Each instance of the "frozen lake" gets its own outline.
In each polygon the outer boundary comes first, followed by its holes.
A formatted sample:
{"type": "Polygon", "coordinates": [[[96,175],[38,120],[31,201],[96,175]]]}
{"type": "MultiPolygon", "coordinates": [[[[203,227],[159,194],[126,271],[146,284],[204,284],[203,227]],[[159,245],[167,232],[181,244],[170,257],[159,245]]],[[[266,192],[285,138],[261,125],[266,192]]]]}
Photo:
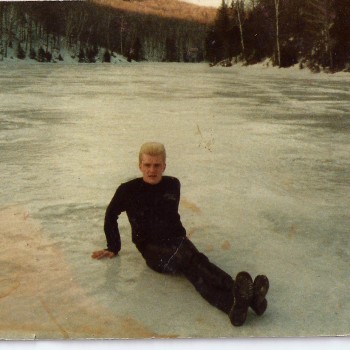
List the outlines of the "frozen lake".
{"type": "Polygon", "coordinates": [[[15,306],[9,302],[23,288],[24,282],[17,287],[11,276],[29,262],[26,258],[26,248],[34,255],[45,250],[48,263],[31,271],[42,284],[31,296],[34,303],[30,305],[23,295],[13,311],[23,313],[21,320],[36,312],[35,296],[40,294],[40,303],[53,327],[42,330],[23,327],[24,321],[5,327],[0,336],[29,337],[34,333],[39,337],[219,337],[329,335],[350,334],[349,251],[350,195],[350,75],[314,75],[306,71],[235,67],[227,69],[198,64],[74,65],[2,65],[0,69],[0,162],[1,184],[0,207],[8,220],[5,252],[0,260],[4,294],[2,313],[15,306]],[[115,260],[97,261],[90,259],[92,251],[105,247],[103,224],[105,209],[119,183],[139,175],[137,160],[140,144],[152,140],[164,142],[168,154],[166,174],[178,177],[182,184],[181,218],[192,241],[214,262],[233,275],[242,270],[267,274],[271,282],[268,311],[260,319],[251,314],[243,328],[233,328],[226,315],[207,304],[182,277],[160,276],[148,269],[131,241],[129,224],[125,215],[121,215],[122,252],[115,260]],[[31,234],[23,222],[21,235],[11,231],[8,207],[40,226],[35,233],[44,240],[21,247],[16,267],[10,264],[12,245],[29,240],[31,234]],[[78,304],[80,316],[71,316],[78,304]],[[114,322],[122,322],[124,327],[114,326],[114,322]],[[56,252],[61,258],[54,264],[56,252]],[[90,316],[89,308],[97,311],[90,316]],[[134,332],[127,332],[132,325],[134,332]]]}

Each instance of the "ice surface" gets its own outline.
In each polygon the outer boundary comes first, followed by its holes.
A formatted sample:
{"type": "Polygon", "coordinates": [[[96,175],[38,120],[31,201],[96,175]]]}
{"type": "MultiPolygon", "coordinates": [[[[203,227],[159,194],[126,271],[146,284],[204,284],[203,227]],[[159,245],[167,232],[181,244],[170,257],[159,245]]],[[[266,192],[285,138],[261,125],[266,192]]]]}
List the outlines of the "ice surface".
{"type": "Polygon", "coordinates": [[[53,65],[1,64],[0,69],[0,155],[2,226],[4,253],[0,260],[1,280],[6,281],[0,301],[8,303],[0,311],[4,325],[13,298],[29,283],[15,289],[17,281],[10,278],[19,268],[10,264],[13,243],[22,253],[26,265],[26,249],[32,249],[29,257],[50,246],[49,251],[31,271],[39,281],[40,290],[15,302],[22,313],[22,321],[1,333],[1,337],[27,337],[33,331],[40,337],[144,337],[153,336],[198,337],[297,336],[349,334],[350,322],[349,274],[350,180],[350,76],[342,74],[330,75],[322,74],[314,75],[306,71],[237,67],[227,69],[197,64],[53,65]],[[103,228],[104,211],[118,185],[125,180],[138,176],[137,155],[140,144],[151,139],[164,142],[168,152],[167,174],[178,177],[182,184],[181,217],[191,239],[211,260],[233,275],[247,269],[251,274],[266,273],[271,281],[268,312],[260,319],[250,313],[244,328],[233,328],[226,315],[207,304],[184,278],[159,275],[148,269],[130,239],[130,229],[125,215],[121,215],[122,252],[115,260],[97,261],[90,259],[91,251],[105,247],[103,228]],[[37,294],[41,305],[51,315],[45,329],[33,329],[24,319],[39,311],[34,301],[37,294]],[[77,308],[80,318],[70,322],[71,313],[77,308]],[[31,236],[41,242],[26,244],[31,236]],[[27,218],[34,220],[29,226],[27,218]]]}

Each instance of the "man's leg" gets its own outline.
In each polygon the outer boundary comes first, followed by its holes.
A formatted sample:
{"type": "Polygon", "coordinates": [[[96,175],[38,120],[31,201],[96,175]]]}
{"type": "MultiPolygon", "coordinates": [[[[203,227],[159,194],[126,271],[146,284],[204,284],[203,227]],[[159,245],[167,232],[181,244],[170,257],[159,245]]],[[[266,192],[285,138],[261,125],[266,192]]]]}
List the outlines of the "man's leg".
{"type": "Polygon", "coordinates": [[[269,289],[269,281],[267,277],[263,275],[259,275],[253,280],[248,272],[239,272],[234,280],[227,273],[209,261],[209,260],[204,254],[200,253],[190,240],[184,239],[182,243],[177,250],[175,257],[177,258],[181,271],[194,286],[199,293],[211,304],[228,314],[232,323],[236,326],[244,323],[247,315],[249,305],[259,317],[266,311],[267,305],[266,295],[269,289]]]}
{"type": "Polygon", "coordinates": [[[231,276],[209,261],[205,255],[199,252],[192,242],[186,238],[179,238],[160,244],[148,244],[140,250],[148,266],[157,272],[166,273],[183,273],[186,278],[192,283],[195,288],[201,295],[205,299],[211,304],[228,314],[232,307],[234,300],[234,293],[233,288],[234,282],[231,276]]]}
{"type": "Polygon", "coordinates": [[[253,282],[249,274],[245,272],[238,273],[235,282],[231,276],[209,261],[209,260],[204,254],[199,252],[192,242],[186,238],[180,238],[161,244],[148,244],[140,250],[148,266],[154,270],[163,273],[174,273],[181,272],[192,283],[195,288],[201,295],[205,299],[212,305],[229,315],[231,323],[236,326],[240,326],[245,323],[249,305],[259,315],[265,312],[267,304],[265,298],[268,288],[268,281],[265,275],[263,279],[259,278],[259,283],[253,282]]]}

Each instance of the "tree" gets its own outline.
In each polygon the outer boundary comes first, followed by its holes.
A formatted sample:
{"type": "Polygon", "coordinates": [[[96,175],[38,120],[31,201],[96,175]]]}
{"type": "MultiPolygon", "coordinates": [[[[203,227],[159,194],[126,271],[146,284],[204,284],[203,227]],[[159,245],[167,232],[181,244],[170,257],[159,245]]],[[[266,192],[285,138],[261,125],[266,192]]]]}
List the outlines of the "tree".
{"type": "Polygon", "coordinates": [[[206,45],[207,59],[214,64],[219,61],[218,53],[219,51],[220,46],[218,34],[215,32],[215,28],[211,28],[208,32],[206,38],[206,45]]]}
{"type": "Polygon", "coordinates": [[[46,62],[51,62],[52,58],[52,56],[51,52],[47,50],[45,53],[45,58],[46,62]]]}
{"type": "Polygon", "coordinates": [[[2,61],[4,57],[4,45],[3,36],[4,32],[3,25],[3,12],[4,6],[3,2],[0,2],[0,61],[2,61]]]}
{"type": "Polygon", "coordinates": [[[23,60],[26,56],[26,54],[20,43],[18,43],[17,52],[17,58],[23,60]]]}
{"type": "Polygon", "coordinates": [[[237,1],[232,0],[231,7],[235,11],[239,29],[240,35],[241,50],[243,58],[244,60],[245,58],[245,40],[244,35],[243,26],[245,19],[245,9],[244,0],[235,0],[237,1]]]}
{"type": "Polygon", "coordinates": [[[274,0],[275,9],[276,25],[276,49],[277,63],[280,68],[281,66],[281,58],[280,39],[280,26],[279,22],[280,14],[280,0],[274,0]]]}
{"type": "Polygon", "coordinates": [[[250,32],[249,44],[254,43],[254,47],[256,51],[254,55],[262,58],[267,57],[272,57],[274,64],[280,67],[287,67],[297,63],[302,54],[303,47],[305,40],[305,21],[303,17],[305,4],[305,0],[260,0],[254,3],[254,9],[249,13],[246,32],[251,30],[249,27],[255,26],[254,33],[250,32]],[[256,39],[251,35],[255,33],[256,39]],[[259,36],[261,40],[256,40],[259,36]]]}
{"type": "Polygon", "coordinates": [[[283,5],[283,11],[280,12],[280,26],[281,58],[281,67],[287,67],[296,64],[303,56],[305,42],[307,39],[305,36],[305,18],[304,20],[305,6],[306,2],[303,0],[284,0],[283,5]]]}
{"type": "Polygon", "coordinates": [[[106,49],[106,50],[103,57],[103,62],[108,63],[112,62],[111,61],[111,55],[108,49],[106,49]]]}
{"type": "Polygon", "coordinates": [[[208,56],[212,63],[216,64],[218,62],[226,59],[231,60],[233,56],[234,39],[233,38],[236,34],[233,29],[234,25],[231,20],[230,16],[232,11],[228,6],[225,0],[222,0],[222,5],[217,9],[216,17],[213,24],[207,33],[206,42],[206,48],[208,56]]]}
{"type": "Polygon", "coordinates": [[[31,48],[30,50],[30,54],[29,55],[30,59],[36,59],[37,57],[36,56],[36,52],[34,48],[31,48]]]}
{"type": "Polygon", "coordinates": [[[32,35],[32,25],[32,19],[29,15],[28,18],[27,30],[26,43],[26,49],[27,51],[29,45],[29,51],[33,50],[32,49],[32,42],[33,44],[32,35]]]}
{"type": "Polygon", "coordinates": [[[333,52],[334,58],[334,64],[337,69],[343,69],[350,64],[350,2],[347,0],[334,0],[334,24],[331,30],[331,35],[334,41],[334,48],[333,52]]]}
{"type": "Polygon", "coordinates": [[[78,60],[79,58],[79,63],[85,63],[86,61],[86,57],[84,49],[81,47],[79,51],[78,60]]]}
{"type": "Polygon", "coordinates": [[[176,41],[174,36],[172,36],[166,38],[165,47],[165,56],[164,61],[169,62],[174,62],[178,61],[177,54],[177,48],[176,41]]]}
{"type": "Polygon", "coordinates": [[[229,10],[225,0],[222,0],[222,3],[218,10],[216,18],[214,24],[214,30],[217,32],[219,44],[221,44],[219,50],[220,50],[219,55],[220,58],[223,59],[231,58],[230,51],[230,37],[229,33],[230,33],[231,24],[229,16],[229,10]]]}
{"type": "Polygon", "coordinates": [[[332,11],[332,4],[333,0],[309,0],[307,3],[305,16],[306,16],[307,31],[311,40],[310,39],[309,51],[308,55],[314,63],[320,64],[324,67],[329,67],[332,71],[333,67],[333,58],[334,42],[331,36],[331,30],[333,23],[333,18],[334,14],[332,11]]]}
{"type": "Polygon", "coordinates": [[[245,41],[246,59],[248,64],[252,64],[260,61],[266,58],[270,58],[273,54],[275,49],[275,31],[274,8],[272,0],[259,0],[254,3],[254,7],[247,11],[245,23],[245,41]]]}
{"type": "Polygon", "coordinates": [[[206,24],[176,19],[171,19],[148,14],[133,13],[109,6],[105,1],[36,1],[0,2],[0,58],[7,56],[7,49],[11,46],[17,47],[19,41],[26,52],[30,52],[32,48],[37,51],[41,45],[45,51],[61,50],[61,43],[65,43],[67,49],[73,51],[72,55],[78,58],[80,47],[85,50],[96,46],[101,47],[121,53],[129,53],[129,50],[138,51],[138,46],[143,48],[141,56],[146,59],[159,60],[164,59],[166,37],[171,38],[175,40],[174,53],[175,60],[180,60],[183,52],[192,47],[204,52],[204,43],[206,31],[208,27],[206,24]],[[136,37],[139,41],[135,47],[136,37]]]}
{"type": "Polygon", "coordinates": [[[42,46],[41,46],[38,51],[38,62],[45,62],[46,60],[45,51],[42,46]]]}
{"type": "Polygon", "coordinates": [[[2,14],[2,28],[3,46],[3,56],[7,58],[7,49],[8,47],[12,48],[14,35],[15,31],[15,25],[17,20],[17,16],[15,4],[13,3],[3,3],[1,9],[2,11],[1,16],[2,14]]]}
{"type": "Polygon", "coordinates": [[[133,60],[138,61],[143,60],[142,45],[139,37],[137,37],[134,42],[132,46],[129,51],[128,58],[129,61],[133,60]]]}
{"type": "Polygon", "coordinates": [[[97,48],[96,47],[94,48],[89,47],[88,49],[87,47],[86,54],[86,58],[87,62],[91,63],[95,63],[96,61],[96,56],[98,52],[97,48]]]}

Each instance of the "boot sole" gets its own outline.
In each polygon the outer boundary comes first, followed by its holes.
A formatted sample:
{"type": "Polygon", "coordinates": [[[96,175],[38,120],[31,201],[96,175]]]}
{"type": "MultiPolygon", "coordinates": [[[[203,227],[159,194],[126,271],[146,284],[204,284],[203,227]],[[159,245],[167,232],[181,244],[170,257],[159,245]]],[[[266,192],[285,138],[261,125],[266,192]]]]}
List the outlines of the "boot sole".
{"type": "Polygon", "coordinates": [[[245,272],[241,272],[236,276],[234,290],[234,303],[232,308],[229,314],[230,322],[236,327],[242,326],[245,322],[247,318],[249,303],[252,297],[253,293],[253,282],[251,276],[245,272]]]}
{"type": "Polygon", "coordinates": [[[258,275],[255,279],[253,284],[254,294],[252,302],[250,306],[257,315],[260,316],[265,312],[267,308],[267,303],[268,305],[266,298],[265,298],[268,292],[269,288],[269,281],[267,277],[263,275],[258,275]]]}

